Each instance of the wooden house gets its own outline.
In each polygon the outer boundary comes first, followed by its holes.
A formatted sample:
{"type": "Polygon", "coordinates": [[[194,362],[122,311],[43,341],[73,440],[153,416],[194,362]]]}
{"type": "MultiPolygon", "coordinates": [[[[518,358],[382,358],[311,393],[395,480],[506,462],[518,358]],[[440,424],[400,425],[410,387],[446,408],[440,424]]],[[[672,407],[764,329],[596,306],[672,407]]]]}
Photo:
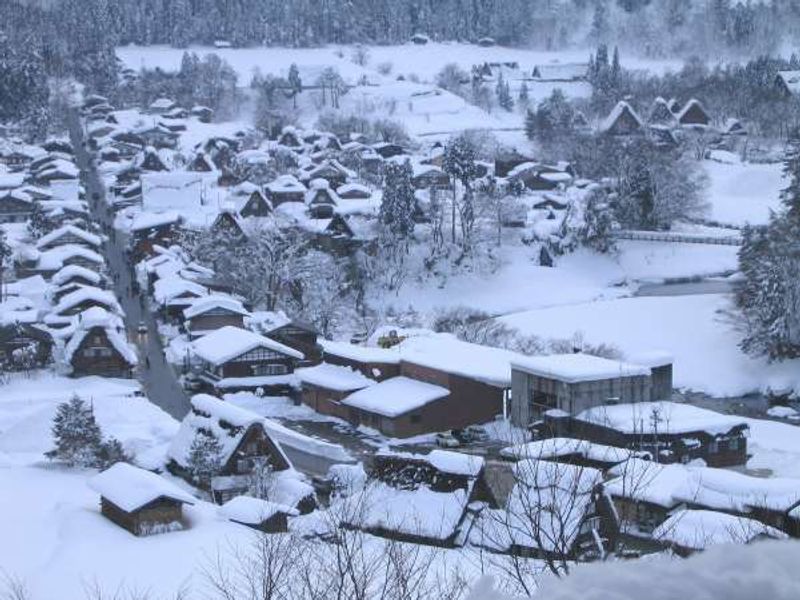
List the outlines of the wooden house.
{"type": "Polygon", "coordinates": [[[139,258],[151,255],[156,246],[168,247],[179,239],[183,218],[177,211],[167,211],[162,213],[155,213],[143,212],[138,214],[131,223],[131,251],[134,257],[139,258]]]}
{"type": "MultiPolygon", "coordinates": [[[[613,399],[609,404],[587,409],[573,416],[558,410],[545,411],[542,419],[533,429],[535,434],[542,437],[553,436],[572,437],[606,445],[629,448],[648,453],[662,463],[686,463],[698,459],[713,467],[727,467],[743,465],[748,461],[747,442],[749,427],[746,420],[730,415],[725,415],[690,405],[664,401],[656,402],[643,401],[631,403],[623,402],[615,404],[613,399]]],[[[608,394],[616,393],[608,386],[608,394]]],[[[516,408],[512,404],[512,415],[516,408]]]]}
{"type": "Polygon", "coordinates": [[[79,246],[84,246],[91,249],[98,250],[102,243],[101,237],[84,229],[73,225],[69,224],[58,228],[41,237],[35,244],[40,251],[47,250],[66,244],[73,244],[79,246]]]}
{"type": "Polygon", "coordinates": [[[207,288],[194,281],[186,279],[177,274],[158,278],[153,285],[153,296],[167,320],[178,322],[183,318],[183,311],[199,298],[207,296],[209,292],[207,288]]]}
{"type": "Polygon", "coordinates": [[[90,286],[79,285],[75,290],[61,296],[57,303],[52,310],[52,314],[62,317],[76,315],[85,311],[93,307],[100,307],[109,312],[120,315],[122,314],[122,309],[114,293],[110,291],[90,286]]]}
{"type": "Polygon", "coordinates": [[[290,377],[299,361],[304,359],[303,353],[276,341],[247,330],[231,326],[223,326],[194,341],[192,349],[195,356],[201,364],[198,377],[209,386],[217,390],[254,389],[258,387],[286,392],[290,386],[290,377]]]}
{"type": "Polygon", "coordinates": [[[148,146],[134,161],[134,167],[140,171],[160,172],[169,170],[159,154],[152,146],[148,146]]]}
{"type": "Polygon", "coordinates": [[[407,153],[406,149],[400,144],[389,142],[380,142],[371,145],[371,149],[383,159],[387,159],[407,153]]]}
{"type": "Polygon", "coordinates": [[[325,160],[319,165],[312,168],[303,175],[303,178],[308,181],[312,181],[320,179],[325,180],[331,188],[335,189],[345,184],[349,178],[353,177],[354,173],[335,160],[325,160]]]}
{"type": "Polygon", "coordinates": [[[398,541],[448,548],[462,545],[473,522],[474,515],[469,507],[479,504],[497,508],[498,503],[486,481],[484,463],[481,457],[442,450],[434,450],[427,454],[416,454],[379,450],[373,457],[366,476],[352,477],[367,481],[343,500],[343,525],[366,531],[374,535],[398,541]]]}
{"type": "Polygon", "coordinates": [[[64,267],[55,273],[51,278],[51,284],[61,287],[67,285],[77,285],[92,286],[102,288],[105,282],[104,277],[95,271],[78,265],[70,265],[64,267]]]}
{"type": "Polygon", "coordinates": [[[175,108],[177,104],[174,100],[164,97],[160,97],[153,101],[148,107],[147,112],[151,114],[162,115],[175,108]]]}
{"type": "Polygon", "coordinates": [[[695,99],[690,99],[676,116],[678,123],[682,126],[688,126],[705,127],[709,125],[712,120],[699,100],[695,99]]]}
{"type": "Polygon", "coordinates": [[[183,504],[193,504],[195,500],[192,496],[157,474],[123,462],[119,462],[90,480],[89,486],[100,494],[101,515],[138,537],[180,530],[185,527],[182,511],[183,504]]]}
{"type": "Polygon", "coordinates": [[[586,562],[601,559],[615,548],[619,531],[613,508],[602,492],[603,473],[596,469],[567,464],[525,459],[513,465],[513,486],[501,507],[482,511],[468,537],[472,544],[493,552],[529,558],[586,562]]]}
{"type": "Polygon", "coordinates": [[[535,159],[530,156],[521,154],[516,151],[509,151],[498,154],[495,160],[494,170],[497,177],[506,177],[514,169],[520,165],[528,163],[534,163],[535,159]]]}
{"type": "Polygon", "coordinates": [[[265,196],[261,190],[257,189],[251,193],[247,200],[238,213],[244,218],[251,217],[264,217],[268,216],[272,213],[273,209],[272,203],[265,196]]]}
{"type": "Polygon", "coordinates": [[[320,363],[322,351],[318,341],[319,333],[311,324],[292,319],[264,331],[265,336],[303,354],[303,358],[297,364],[305,366],[320,363]]]}
{"type": "Polygon", "coordinates": [[[222,210],[217,216],[211,225],[210,230],[216,234],[237,237],[245,237],[244,226],[239,216],[231,210],[222,210]]]}
{"type": "Polygon", "coordinates": [[[327,181],[322,179],[312,180],[310,188],[305,195],[305,203],[310,216],[313,218],[320,219],[332,218],[336,207],[338,206],[338,198],[335,192],[329,186],[327,181]]]}
{"type": "Polygon", "coordinates": [[[291,175],[284,175],[265,185],[266,194],[274,208],[285,202],[304,202],[307,189],[298,179],[291,175]]]}
{"type": "Polygon", "coordinates": [[[783,96],[787,98],[800,94],[800,70],[788,70],[786,71],[779,71],[776,75],[774,82],[775,89],[783,96]]]}
{"type": "Polygon", "coordinates": [[[265,500],[247,496],[237,496],[225,503],[218,511],[221,516],[231,521],[254,529],[263,533],[280,533],[288,531],[288,517],[300,515],[298,510],[290,507],[265,500]]]}
{"type": "Polygon", "coordinates": [[[372,192],[369,187],[361,184],[353,183],[349,183],[338,187],[336,190],[338,197],[343,200],[365,200],[372,197],[372,192]]]}
{"type": "Polygon", "coordinates": [[[435,188],[441,190],[447,190],[451,188],[451,182],[449,176],[440,168],[433,165],[415,165],[414,173],[412,179],[413,186],[417,189],[426,189],[435,188]]]}
{"type": "Polygon", "coordinates": [[[625,101],[619,101],[600,127],[600,132],[604,134],[615,136],[627,136],[644,133],[644,124],[641,118],[629,103],[625,101]]]}
{"type": "Polygon", "coordinates": [[[104,267],[105,262],[102,256],[93,250],[82,246],[67,244],[48,249],[42,252],[34,251],[29,254],[21,254],[16,265],[17,275],[23,277],[39,274],[47,279],[64,267],[74,265],[82,267],[100,273],[104,267]]]}
{"type": "Polygon", "coordinates": [[[214,112],[212,108],[197,105],[193,107],[190,112],[191,116],[195,117],[202,123],[209,123],[212,121],[214,112]]]}
{"type": "Polygon", "coordinates": [[[321,344],[323,349],[323,358],[326,363],[350,368],[361,373],[367,378],[382,381],[400,374],[400,354],[395,350],[378,347],[370,347],[342,342],[323,340],[321,344]]]}
{"type": "Polygon", "coordinates": [[[195,172],[210,172],[215,171],[216,167],[210,157],[204,152],[197,152],[187,167],[187,170],[195,172]]]}
{"type": "Polygon", "coordinates": [[[73,376],[97,375],[107,377],[131,377],[133,369],[139,361],[135,350],[127,341],[124,326],[120,318],[99,307],[93,307],[75,316],[64,349],[64,359],[71,368],[73,376]]]}
{"type": "Polygon", "coordinates": [[[318,413],[344,419],[347,419],[347,407],[341,404],[342,400],[352,393],[365,388],[377,382],[367,377],[362,373],[350,367],[337,365],[329,363],[322,363],[315,366],[297,369],[296,374],[302,383],[301,401],[318,413]]]}
{"type": "Polygon", "coordinates": [[[192,338],[196,338],[226,326],[236,327],[240,329],[244,329],[244,318],[251,316],[240,301],[230,296],[220,295],[208,295],[195,300],[183,311],[184,325],[192,338]]]}
{"type": "Polygon", "coordinates": [[[50,333],[34,324],[22,323],[14,323],[0,326],[0,361],[4,364],[6,369],[13,370],[41,368],[49,364],[52,358],[54,341],[50,333]]]}
{"type": "Polygon", "coordinates": [[[300,148],[303,144],[295,127],[287,126],[282,131],[277,141],[278,145],[286,146],[292,148],[300,148]]]}
{"type": "Polygon", "coordinates": [[[282,428],[275,423],[220,399],[206,394],[197,394],[191,398],[191,409],[181,423],[180,427],[167,452],[168,470],[193,484],[210,491],[215,502],[223,503],[248,491],[255,469],[270,470],[270,476],[274,477],[271,496],[278,503],[305,513],[315,506],[313,490],[294,469],[278,441],[273,437],[274,433],[280,434],[282,428]],[[209,481],[197,481],[192,475],[189,463],[189,454],[193,443],[200,435],[213,436],[221,447],[219,469],[209,481]]]}
{"type": "Polygon", "coordinates": [[[800,536],[800,491],[796,480],[789,478],[760,478],[726,469],[676,464],[661,464],[646,460],[633,458],[612,468],[609,472],[610,478],[604,485],[604,491],[613,501],[623,527],[633,533],[652,535],[672,514],[681,509],[708,510],[751,519],[795,537],[800,536]]]}
{"type": "Polygon", "coordinates": [[[34,203],[29,194],[17,189],[11,189],[7,190],[0,190],[0,223],[16,223],[28,221],[33,210],[34,203]]]}
{"type": "Polygon", "coordinates": [[[671,127],[677,125],[677,118],[670,108],[668,103],[664,98],[659,96],[653,101],[648,115],[647,122],[650,125],[658,125],[671,127]]]}

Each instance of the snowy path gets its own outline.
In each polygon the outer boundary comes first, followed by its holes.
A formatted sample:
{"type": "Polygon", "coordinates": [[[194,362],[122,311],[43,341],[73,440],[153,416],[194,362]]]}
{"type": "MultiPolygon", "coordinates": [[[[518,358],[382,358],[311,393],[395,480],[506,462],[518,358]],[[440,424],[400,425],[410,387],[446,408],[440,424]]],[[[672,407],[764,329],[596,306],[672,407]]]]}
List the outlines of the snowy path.
{"type": "Polygon", "coordinates": [[[103,227],[109,238],[103,249],[116,294],[123,308],[129,337],[137,346],[140,359],[137,375],[149,400],[177,419],[182,419],[190,409],[188,398],[179,384],[171,366],[166,362],[153,313],[148,309],[145,297],[132,293],[133,265],[125,251],[125,238],[113,229],[113,212],[105,202],[105,189],[89,154],[83,144],[83,133],[77,113],[72,114],[70,130],[78,164],[85,176],[86,195],[89,200],[93,216],[103,227]],[[139,334],[137,330],[140,323],[146,324],[147,333],[139,334]]]}

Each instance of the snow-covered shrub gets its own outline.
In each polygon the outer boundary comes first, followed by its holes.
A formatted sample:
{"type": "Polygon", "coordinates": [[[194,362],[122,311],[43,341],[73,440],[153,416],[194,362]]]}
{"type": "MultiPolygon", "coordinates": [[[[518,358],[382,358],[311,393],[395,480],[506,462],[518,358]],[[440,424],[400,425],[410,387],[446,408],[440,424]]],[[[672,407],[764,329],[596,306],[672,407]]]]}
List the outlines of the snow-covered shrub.
{"type": "Polygon", "coordinates": [[[190,447],[187,459],[188,466],[194,481],[199,485],[205,487],[209,487],[213,477],[217,475],[221,467],[222,445],[213,433],[199,429],[190,447]]]}
{"type": "Polygon", "coordinates": [[[385,61],[378,64],[376,68],[379,74],[386,76],[390,74],[393,68],[393,63],[390,61],[385,61]]]}

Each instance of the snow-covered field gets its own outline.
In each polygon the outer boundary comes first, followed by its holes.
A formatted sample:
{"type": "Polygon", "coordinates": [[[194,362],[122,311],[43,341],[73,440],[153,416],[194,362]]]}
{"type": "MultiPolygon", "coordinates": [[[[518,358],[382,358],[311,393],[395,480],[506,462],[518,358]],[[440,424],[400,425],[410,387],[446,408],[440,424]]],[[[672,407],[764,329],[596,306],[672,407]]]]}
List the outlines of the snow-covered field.
{"type": "Polygon", "coordinates": [[[766,223],[771,209],[775,209],[780,205],[779,192],[787,184],[783,177],[781,164],[754,164],[746,163],[728,164],[710,161],[705,161],[704,165],[709,178],[708,199],[710,206],[710,219],[726,224],[741,225],[748,223],[756,225],[766,223]]]}
{"type": "Polygon", "coordinates": [[[626,354],[639,354],[655,349],[667,351],[674,357],[674,382],[677,387],[688,388],[721,397],[735,396],[771,389],[800,388],[800,360],[772,363],[745,355],[738,348],[739,337],[725,312],[731,308],[729,296],[721,294],[705,294],[688,296],[627,298],[576,304],[529,311],[502,317],[502,322],[525,333],[548,337],[569,338],[577,332],[582,332],[587,342],[613,344],[626,354]]]}

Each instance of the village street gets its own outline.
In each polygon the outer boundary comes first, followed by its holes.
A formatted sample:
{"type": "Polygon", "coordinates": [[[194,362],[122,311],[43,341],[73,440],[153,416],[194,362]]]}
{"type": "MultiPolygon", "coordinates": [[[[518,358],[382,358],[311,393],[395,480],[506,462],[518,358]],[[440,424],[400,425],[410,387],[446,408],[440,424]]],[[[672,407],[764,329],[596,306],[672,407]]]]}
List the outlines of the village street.
{"type": "Polygon", "coordinates": [[[70,130],[77,163],[83,175],[83,182],[92,215],[101,226],[108,239],[103,247],[111,284],[124,311],[129,340],[135,343],[138,349],[139,361],[137,376],[148,398],[152,402],[177,419],[182,419],[190,409],[188,398],[179,383],[172,368],[165,360],[155,318],[147,303],[147,297],[134,286],[134,266],[127,254],[125,237],[113,229],[113,212],[105,201],[105,188],[100,179],[91,157],[83,144],[83,134],[77,113],[73,113],[70,130]],[[146,333],[139,333],[141,323],[146,329],[146,333]]]}

